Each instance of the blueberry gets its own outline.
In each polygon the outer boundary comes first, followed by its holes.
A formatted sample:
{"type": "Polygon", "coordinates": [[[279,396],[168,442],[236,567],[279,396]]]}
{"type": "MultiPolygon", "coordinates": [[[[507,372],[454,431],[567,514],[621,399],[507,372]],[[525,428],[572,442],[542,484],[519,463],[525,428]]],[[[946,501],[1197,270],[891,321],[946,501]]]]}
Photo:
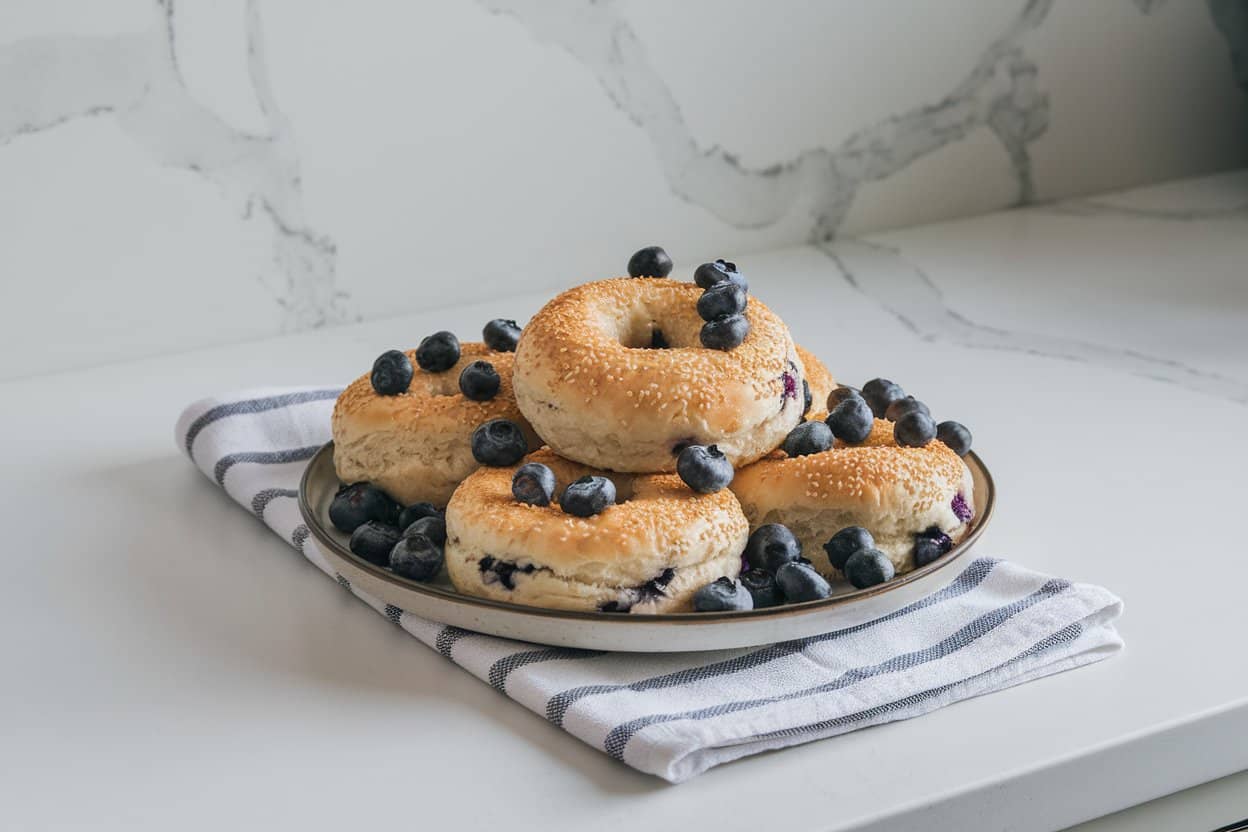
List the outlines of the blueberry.
{"type": "Polygon", "coordinates": [[[791,430],[782,444],[782,448],[788,456],[795,457],[818,453],[826,451],[832,447],[834,438],[831,429],[822,421],[807,421],[799,424],[791,430]]]}
{"type": "Polygon", "coordinates": [[[459,387],[462,393],[468,398],[475,401],[486,401],[492,399],[497,393],[501,383],[499,375],[491,363],[479,359],[466,366],[461,373],[459,379],[459,387]]]}
{"type": "Polygon", "coordinates": [[[795,562],[784,564],[776,573],[776,580],[786,600],[790,602],[800,602],[817,600],[829,597],[831,593],[831,587],[827,580],[810,565],[795,562]]]}
{"type": "Polygon", "coordinates": [[[430,502],[418,502],[403,508],[398,517],[397,526],[400,530],[405,530],[415,522],[425,517],[441,517],[442,513],[430,502]]]}
{"type": "Polygon", "coordinates": [[[389,524],[397,522],[399,515],[399,506],[381,489],[367,482],[359,482],[340,489],[331,502],[328,513],[332,524],[338,529],[346,533],[354,532],[359,526],[371,520],[389,524]]]}
{"type": "Polygon", "coordinates": [[[760,526],[749,536],[743,554],[752,569],[763,569],[775,573],[786,563],[797,561],[801,556],[802,552],[800,543],[789,529],[782,524],[772,523],[760,526]]]}
{"type": "Polygon", "coordinates": [[[731,611],[753,610],[753,600],[749,591],[739,582],[727,577],[723,577],[700,588],[695,594],[693,600],[694,610],[700,612],[731,611]]]}
{"type": "Polygon", "coordinates": [[[808,382],[804,378],[802,381],[803,399],[804,405],[802,415],[804,417],[808,414],[813,404],[813,396],[808,382]]]}
{"type": "Polygon", "coordinates": [[[748,284],[743,276],[739,273],[735,263],[719,259],[712,263],[704,263],[695,270],[694,277],[695,282],[701,289],[707,289],[720,282],[729,281],[738,285],[748,293],[748,284]]]}
{"type": "Polygon", "coordinates": [[[734,475],[733,467],[717,446],[688,445],[680,453],[677,460],[677,472],[682,480],[694,491],[705,494],[716,493],[729,485],[734,475]]]}
{"type": "Polygon", "coordinates": [[[863,399],[861,393],[855,388],[842,385],[832,390],[828,397],[826,405],[828,411],[830,412],[836,408],[840,403],[849,398],[863,399]]]}
{"type": "Polygon", "coordinates": [[[669,275],[673,267],[673,263],[670,257],[662,247],[656,246],[650,246],[639,250],[632,255],[628,262],[628,274],[632,277],[652,277],[663,278],[669,275]]]}
{"type": "Polygon", "coordinates": [[[936,426],[931,417],[919,411],[910,411],[901,417],[894,425],[894,438],[898,444],[907,447],[925,447],[936,435],[936,426]]]}
{"type": "Polygon", "coordinates": [[[970,451],[972,443],[972,436],[970,431],[963,425],[955,421],[943,421],[936,426],[936,438],[940,440],[958,455],[963,458],[970,451]]]}
{"type": "Polygon", "coordinates": [[[751,596],[754,608],[764,608],[777,606],[783,603],[784,598],[773,574],[767,570],[757,569],[752,569],[741,574],[739,580],[751,596]]]}
{"type": "Polygon", "coordinates": [[[963,493],[959,492],[951,499],[951,509],[957,518],[964,523],[970,521],[974,516],[974,510],[967,502],[963,493]]]}
{"type": "Polygon", "coordinates": [[[486,422],[476,428],[471,437],[471,449],[474,459],[484,465],[500,467],[514,465],[528,452],[527,442],[521,428],[514,422],[504,419],[495,419],[486,422]]]}
{"type": "Polygon", "coordinates": [[[848,558],[860,550],[874,548],[875,544],[873,537],[865,528],[858,526],[851,526],[842,529],[832,536],[823,547],[832,566],[843,571],[848,558]]]}
{"type": "Polygon", "coordinates": [[[393,547],[389,556],[389,565],[392,570],[403,577],[417,581],[426,581],[436,576],[441,570],[444,560],[444,549],[428,536],[421,534],[403,536],[393,547]]]}
{"type": "Polygon", "coordinates": [[[914,541],[914,554],[916,567],[924,566],[934,561],[951,550],[953,545],[951,538],[936,527],[932,527],[915,535],[914,541]]]}
{"type": "Polygon", "coordinates": [[[886,582],[894,577],[895,569],[892,563],[884,553],[874,547],[857,551],[847,560],[843,570],[848,580],[855,588],[862,589],[886,582]]]}
{"type": "Polygon", "coordinates": [[[581,517],[590,517],[600,513],[616,501],[616,489],[614,483],[608,478],[600,476],[583,476],[566,487],[560,499],[561,509],[566,513],[581,517]]]}
{"type": "Polygon", "coordinates": [[[390,553],[400,538],[399,530],[395,527],[375,520],[371,520],[356,528],[352,534],[349,543],[350,551],[369,562],[381,566],[388,566],[390,553]]]}
{"type": "Polygon", "coordinates": [[[863,385],[862,390],[862,396],[869,405],[876,418],[884,418],[888,407],[894,402],[899,399],[905,398],[906,393],[899,385],[887,379],[875,378],[863,385]]]}
{"type": "Polygon", "coordinates": [[[916,410],[930,416],[930,411],[926,404],[912,396],[907,396],[891,403],[885,412],[885,418],[889,421],[895,422],[907,413],[916,410]]]}
{"type": "Polygon", "coordinates": [[[461,352],[459,341],[455,335],[447,331],[440,331],[422,339],[416,350],[416,360],[421,369],[430,372],[443,372],[449,369],[459,361],[461,352]]]}
{"type": "Polygon", "coordinates": [[[415,535],[422,535],[431,539],[439,546],[445,546],[447,538],[447,532],[444,518],[440,516],[419,518],[401,531],[401,536],[405,537],[415,535]]]}
{"type": "Polygon", "coordinates": [[[749,334],[750,328],[748,321],[742,315],[731,315],[710,321],[704,324],[700,333],[700,340],[703,346],[710,349],[730,350],[740,345],[749,334]]]}
{"type": "Polygon", "coordinates": [[[374,362],[370,378],[373,389],[380,395],[398,395],[407,391],[414,374],[414,370],[410,360],[406,354],[398,350],[389,350],[378,357],[374,362]]]}
{"type": "Polygon", "coordinates": [[[668,349],[670,346],[663,333],[657,326],[652,329],[650,347],[652,349],[668,349]]]}
{"type": "Polygon", "coordinates": [[[865,441],[870,434],[874,423],[871,409],[863,399],[850,397],[844,400],[834,408],[826,419],[826,423],[835,437],[849,444],[856,444],[865,441]]]}
{"type": "Polygon", "coordinates": [[[740,315],[744,313],[748,303],[747,293],[739,286],[726,280],[707,289],[699,298],[696,305],[698,313],[704,320],[709,321],[722,317],[733,315],[740,315]]]}
{"type": "Polygon", "coordinates": [[[519,502],[539,506],[549,506],[556,488],[556,479],[552,470],[546,465],[534,462],[523,464],[513,475],[511,488],[514,498],[519,502]]]}
{"type": "Polygon", "coordinates": [[[521,329],[515,320],[498,318],[490,321],[483,327],[483,341],[490,350],[501,352],[514,352],[521,334],[521,329]]]}

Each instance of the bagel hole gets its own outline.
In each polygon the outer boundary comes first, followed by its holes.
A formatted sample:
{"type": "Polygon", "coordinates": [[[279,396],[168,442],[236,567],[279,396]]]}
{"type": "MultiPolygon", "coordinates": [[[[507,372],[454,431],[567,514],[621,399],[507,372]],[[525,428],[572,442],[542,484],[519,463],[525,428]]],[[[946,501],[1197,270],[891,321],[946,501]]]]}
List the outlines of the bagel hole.
{"type": "Polygon", "coordinates": [[[698,345],[688,341],[689,333],[684,331],[688,327],[680,326],[675,320],[661,321],[662,315],[656,315],[654,310],[640,308],[632,314],[626,314],[616,324],[618,341],[624,346],[631,349],[669,349],[698,345]]]}

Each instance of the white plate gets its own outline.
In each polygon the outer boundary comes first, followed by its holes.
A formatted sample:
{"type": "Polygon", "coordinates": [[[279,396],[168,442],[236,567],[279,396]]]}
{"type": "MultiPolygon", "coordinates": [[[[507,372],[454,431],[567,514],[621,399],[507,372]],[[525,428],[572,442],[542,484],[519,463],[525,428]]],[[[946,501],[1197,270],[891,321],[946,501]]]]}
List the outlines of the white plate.
{"type": "Polygon", "coordinates": [[[646,615],[550,610],[478,598],[458,593],[443,575],[430,584],[411,581],[357,557],[348,548],[348,537],[331,526],[327,509],[340,484],[332,465],[332,441],[311,459],[302,479],[298,503],[305,522],[333,567],[358,589],[415,615],[449,625],[506,638],[550,645],[608,651],[675,652],[740,648],[800,638],[860,624],[881,617],[946,586],[962,571],[966,555],[990,520],[995,498],[992,476],[973,452],[965,458],[974,480],[975,519],[970,533],[949,552],[934,562],[878,586],[859,591],[842,584],[829,599],[743,612],[646,615]]]}

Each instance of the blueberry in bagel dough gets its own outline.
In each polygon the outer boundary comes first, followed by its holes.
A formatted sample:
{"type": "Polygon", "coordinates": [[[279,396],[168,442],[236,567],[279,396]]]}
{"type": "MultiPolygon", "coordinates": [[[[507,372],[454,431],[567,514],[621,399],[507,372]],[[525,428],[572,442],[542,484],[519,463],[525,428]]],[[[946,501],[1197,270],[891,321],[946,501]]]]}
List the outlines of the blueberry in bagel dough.
{"type": "Polygon", "coordinates": [[[642,277],[665,278],[669,275],[673,267],[673,263],[670,257],[662,247],[656,246],[650,246],[636,251],[629,260],[627,269],[629,276],[635,278],[642,277]]]}
{"type": "Polygon", "coordinates": [[[731,315],[708,321],[702,328],[700,334],[701,343],[706,348],[726,351],[731,350],[741,345],[749,335],[750,327],[749,322],[741,315],[731,315]]]}
{"type": "Polygon", "coordinates": [[[541,463],[531,462],[523,465],[513,474],[511,489],[513,495],[518,502],[538,506],[546,506],[550,504],[557,486],[555,475],[549,467],[541,463]]]}
{"type": "Polygon", "coordinates": [[[750,593],[739,581],[726,577],[722,577],[698,590],[693,599],[694,610],[698,612],[727,611],[743,611],[753,609],[753,599],[750,593]]]}
{"type": "Polygon", "coordinates": [[[389,350],[375,360],[370,377],[373,389],[380,395],[398,395],[407,391],[414,375],[414,371],[411,362],[405,354],[398,350],[389,350]]]}
{"type": "Polygon", "coordinates": [[[471,438],[472,453],[475,459],[482,464],[496,467],[512,465],[520,460],[527,451],[527,441],[521,428],[514,422],[504,419],[494,419],[483,424],[474,431],[471,438]]]}
{"type": "Polygon", "coordinates": [[[846,577],[855,588],[863,589],[889,581],[895,576],[895,569],[887,555],[877,549],[860,549],[852,555],[845,564],[844,571],[846,577]]]}
{"type": "Polygon", "coordinates": [[[914,555],[916,567],[920,567],[932,562],[951,550],[953,545],[952,539],[937,528],[933,527],[915,535],[914,548],[914,555]]]}
{"type": "Polygon", "coordinates": [[[365,560],[376,565],[385,566],[389,564],[390,553],[400,538],[399,530],[393,526],[371,520],[356,528],[352,534],[349,543],[350,551],[365,560]]]}
{"type": "Polygon", "coordinates": [[[441,545],[424,534],[410,534],[402,537],[392,548],[389,559],[390,568],[397,574],[415,581],[426,581],[432,579],[441,571],[444,561],[444,553],[441,545]]]}
{"type": "Polygon", "coordinates": [[[416,350],[416,361],[422,370],[435,373],[444,372],[456,364],[459,360],[461,352],[461,347],[457,338],[453,333],[446,331],[440,331],[422,339],[416,350]]]}
{"type": "Polygon", "coordinates": [[[877,378],[869,381],[864,384],[861,391],[863,399],[867,402],[876,418],[884,418],[888,408],[895,401],[905,398],[906,394],[902,387],[888,379],[877,378]]]}
{"type": "Polygon", "coordinates": [[[790,602],[802,602],[822,599],[831,596],[831,584],[809,564],[793,562],[782,565],[776,573],[776,580],[786,600],[790,602]]]}
{"type": "Polygon", "coordinates": [[[478,360],[465,367],[459,376],[459,387],[462,393],[468,398],[475,401],[487,401],[493,398],[498,393],[501,383],[500,377],[493,365],[486,361],[478,360]]]}
{"type": "Polygon", "coordinates": [[[328,512],[332,524],[342,532],[351,533],[370,520],[392,525],[399,520],[399,506],[381,489],[367,482],[358,482],[340,488],[332,500],[328,512]]]}
{"type": "Polygon", "coordinates": [[[735,475],[731,464],[717,446],[688,445],[680,452],[677,462],[677,471],[682,480],[695,491],[707,494],[716,492],[728,486],[735,475]]]}
{"type": "Polygon", "coordinates": [[[483,341],[489,349],[500,352],[514,352],[522,330],[515,320],[498,318],[490,321],[483,327],[483,341]]]}

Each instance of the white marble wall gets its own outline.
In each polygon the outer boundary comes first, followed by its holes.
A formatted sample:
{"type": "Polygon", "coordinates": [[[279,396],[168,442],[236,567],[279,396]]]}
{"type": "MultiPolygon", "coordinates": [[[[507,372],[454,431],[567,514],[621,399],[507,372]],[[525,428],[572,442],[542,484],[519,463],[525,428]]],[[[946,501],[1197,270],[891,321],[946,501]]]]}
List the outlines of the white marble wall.
{"type": "Polygon", "coordinates": [[[733,2],[633,0],[434,0],[430,2],[187,1],[9,0],[0,7],[0,269],[6,290],[0,308],[0,378],[184,349],[498,295],[551,287],[620,272],[629,254],[644,243],[661,242],[685,267],[720,253],[748,261],[747,252],[1240,166],[1248,160],[1248,107],[1233,82],[1227,50],[1204,0],[943,0],[733,2]]]}

